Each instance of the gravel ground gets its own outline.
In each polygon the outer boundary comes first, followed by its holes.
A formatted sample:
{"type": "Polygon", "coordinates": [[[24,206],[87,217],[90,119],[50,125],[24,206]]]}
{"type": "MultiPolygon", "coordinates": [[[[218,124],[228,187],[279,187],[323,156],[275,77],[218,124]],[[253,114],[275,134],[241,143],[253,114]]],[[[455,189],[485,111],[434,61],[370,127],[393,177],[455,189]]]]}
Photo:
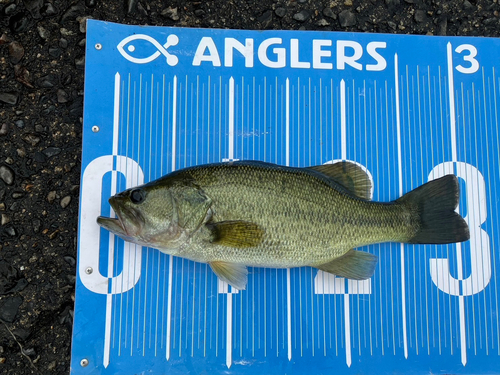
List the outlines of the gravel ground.
{"type": "Polygon", "coordinates": [[[496,36],[500,34],[499,1],[384,0],[358,1],[298,0],[282,1],[266,0],[166,1],[152,0],[81,0],[72,2],[63,0],[0,0],[0,374],[68,374],[69,370],[75,280],[76,244],[83,105],[85,19],[90,18],[130,24],[217,28],[323,30],[441,35],[496,36]]]}

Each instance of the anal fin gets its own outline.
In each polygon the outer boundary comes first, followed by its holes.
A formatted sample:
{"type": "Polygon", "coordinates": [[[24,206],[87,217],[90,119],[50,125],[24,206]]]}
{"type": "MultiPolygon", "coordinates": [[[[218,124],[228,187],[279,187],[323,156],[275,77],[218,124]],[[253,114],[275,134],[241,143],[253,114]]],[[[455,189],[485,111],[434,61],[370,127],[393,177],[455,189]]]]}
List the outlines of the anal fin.
{"type": "Polygon", "coordinates": [[[378,257],[372,254],[365,252],[351,249],[346,254],[327,263],[320,265],[315,265],[314,267],[326,272],[349,279],[358,280],[362,280],[370,278],[374,273],[378,258],[378,257]]]}
{"type": "Polygon", "coordinates": [[[246,266],[244,265],[226,262],[220,261],[208,262],[213,271],[217,276],[221,280],[226,282],[233,287],[239,290],[243,290],[246,288],[248,271],[246,266]]]}

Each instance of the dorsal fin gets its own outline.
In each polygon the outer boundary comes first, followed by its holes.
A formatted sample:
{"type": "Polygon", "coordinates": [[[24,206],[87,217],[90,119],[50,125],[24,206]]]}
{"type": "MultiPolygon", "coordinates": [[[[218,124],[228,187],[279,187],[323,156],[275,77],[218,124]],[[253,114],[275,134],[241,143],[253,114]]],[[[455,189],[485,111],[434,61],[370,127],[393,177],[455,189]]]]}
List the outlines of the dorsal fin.
{"type": "Polygon", "coordinates": [[[326,176],[343,187],[350,193],[362,199],[371,200],[371,188],[372,186],[371,181],[367,173],[358,165],[352,162],[345,161],[341,161],[333,164],[326,164],[309,167],[307,167],[326,176]]]}

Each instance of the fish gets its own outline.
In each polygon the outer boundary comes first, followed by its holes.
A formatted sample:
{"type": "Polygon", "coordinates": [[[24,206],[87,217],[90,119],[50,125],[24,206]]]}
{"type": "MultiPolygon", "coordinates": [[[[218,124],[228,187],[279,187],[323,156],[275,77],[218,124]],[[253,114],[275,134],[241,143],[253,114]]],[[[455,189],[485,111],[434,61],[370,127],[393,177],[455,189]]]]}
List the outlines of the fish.
{"type": "Polygon", "coordinates": [[[111,197],[109,202],[117,218],[97,217],[97,224],[125,240],[144,246],[156,248],[164,253],[208,264],[219,278],[239,290],[245,289],[248,279],[248,267],[285,268],[308,266],[348,279],[363,280],[373,276],[378,259],[376,255],[356,249],[371,244],[389,242],[416,244],[443,244],[467,241],[470,237],[468,224],[455,210],[459,201],[459,185],[457,177],[451,174],[428,182],[391,202],[376,202],[370,200],[372,185],[368,174],[357,163],[345,161],[302,168],[284,166],[258,161],[235,161],[194,166],[175,171],[151,182],[125,190],[111,197]]]}

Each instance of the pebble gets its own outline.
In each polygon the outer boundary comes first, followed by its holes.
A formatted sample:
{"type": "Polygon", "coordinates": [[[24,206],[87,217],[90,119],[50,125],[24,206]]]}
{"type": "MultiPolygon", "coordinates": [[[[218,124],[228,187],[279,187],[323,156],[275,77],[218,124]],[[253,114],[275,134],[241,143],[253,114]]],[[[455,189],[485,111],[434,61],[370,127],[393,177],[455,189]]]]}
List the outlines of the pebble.
{"type": "Polygon", "coordinates": [[[473,9],[473,5],[467,0],[465,0],[463,3],[463,8],[467,10],[473,9]]]}
{"type": "Polygon", "coordinates": [[[11,198],[18,199],[24,196],[24,193],[20,192],[13,192],[11,196],[13,197],[11,198]]]}
{"type": "Polygon", "coordinates": [[[24,128],[25,125],[23,120],[16,120],[15,123],[16,126],[21,129],[24,128]]]}
{"type": "Polygon", "coordinates": [[[15,3],[12,3],[4,8],[4,11],[5,15],[9,16],[15,13],[17,7],[15,3]]]}
{"type": "Polygon", "coordinates": [[[345,6],[352,6],[353,4],[352,0],[345,0],[344,3],[345,6]]]}
{"type": "Polygon", "coordinates": [[[281,18],[285,16],[287,12],[286,8],[281,7],[277,7],[279,8],[276,8],[275,13],[277,16],[281,18]]]}
{"type": "Polygon", "coordinates": [[[303,10],[299,12],[295,14],[294,13],[293,19],[297,20],[295,21],[303,22],[307,20],[310,16],[311,14],[310,12],[306,10],[303,10]]]}
{"type": "Polygon", "coordinates": [[[40,231],[41,225],[41,220],[37,219],[35,219],[32,221],[32,225],[34,233],[38,233],[40,231]]]}
{"type": "Polygon", "coordinates": [[[92,19],[92,17],[90,16],[80,16],[75,19],[79,22],[79,30],[81,33],[85,33],[86,31],[86,30],[87,19],[92,19]]]}
{"type": "Polygon", "coordinates": [[[4,92],[0,92],[0,102],[2,102],[8,104],[13,105],[17,104],[18,98],[18,94],[4,92]]]}
{"type": "Polygon", "coordinates": [[[345,10],[341,12],[338,16],[341,27],[345,27],[354,26],[356,23],[356,18],[354,14],[348,10],[345,10]]]}
{"type": "Polygon", "coordinates": [[[50,204],[51,203],[55,200],[56,196],[56,191],[50,191],[47,196],[47,200],[50,204]]]}
{"type": "Polygon", "coordinates": [[[333,19],[337,19],[337,16],[330,7],[325,7],[323,10],[323,15],[325,16],[333,19]]]}
{"type": "Polygon", "coordinates": [[[9,129],[9,127],[7,123],[3,123],[0,127],[0,136],[3,136],[7,134],[9,129]]]}
{"type": "Polygon", "coordinates": [[[74,20],[84,12],[85,10],[84,6],[80,4],[76,4],[72,6],[63,14],[61,18],[60,23],[63,24],[69,21],[73,21],[74,20]]]}
{"type": "Polygon", "coordinates": [[[26,8],[30,13],[34,19],[39,19],[41,18],[40,11],[42,7],[43,3],[43,0],[23,0],[24,5],[26,8]]]}
{"type": "Polygon", "coordinates": [[[125,0],[125,6],[126,12],[127,14],[131,14],[135,12],[138,0],[125,0]]]}
{"type": "Polygon", "coordinates": [[[179,20],[178,9],[177,7],[174,8],[170,7],[169,7],[165,9],[161,12],[162,17],[163,16],[169,18],[175,21],[179,20]]]}
{"type": "Polygon", "coordinates": [[[62,28],[58,31],[60,31],[61,35],[66,36],[71,36],[76,34],[72,32],[72,31],[65,28],[62,28]]]}
{"type": "Polygon", "coordinates": [[[0,295],[4,295],[8,293],[16,284],[19,277],[17,269],[12,266],[5,260],[0,260],[0,295]]]}
{"type": "Polygon", "coordinates": [[[45,40],[47,40],[49,37],[49,33],[44,27],[39,25],[40,26],[37,26],[38,33],[41,38],[45,40]]]}
{"type": "Polygon", "coordinates": [[[9,236],[14,237],[17,235],[16,230],[12,227],[8,227],[4,229],[4,232],[8,234],[9,236]]]}
{"type": "Polygon", "coordinates": [[[13,65],[18,64],[24,55],[24,49],[22,45],[18,42],[14,41],[9,44],[9,51],[10,61],[13,65]]]}
{"type": "Polygon", "coordinates": [[[79,58],[75,58],[75,66],[79,69],[83,69],[85,65],[85,56],[83,56],[79,58]]]}
{"type": "Polygon", "coordinates": [[[2,214],[1,216],[1,220],[0,222],[2,226],[10,222],[11,221],[10,217],[5,214],[2,214]]]}
{"type": "Polygon", "coordinates": [[[272,23],[272,13],[274,13],[270,10],[267,10],[259,17],[257,19],[262,25],[262,27],[266,29],[269,28],[272,23]]]}
{"type": "Polygon", "coordinates": [[[57,13],[57,9],[54,7],[52,3],[47,2],[42,9],[42,13],[47,16],[56,15],[57,13]]]}
{"type": "Polygon", "coordinates": [[[9,167],[5,165],[1,165],[3,166],[0,166],[0,179],[1,179],[8,185],[12,185],[14,181],[14,177],[15,175],[13,170],[9,167]]]}
{"type": "Polygon", "coordinates": [[[40,141],[40,138],[36,135],[31,133],[27,133],[23,138],[24,141],[32,145],[32,146],[36,146],[40,141]]]}
{"type": "Polygon", "coordinates": [[[58,103],[67,103],[69,100],[69,96],[67,92],[61,89],[58,89],[57,92],[57,99],[58,103]]]}
{"type": "Polygon", "coordinates": [[[29,21],[27,16],[24,12],[20,12],[10,17],[9,22],[9,26],[10,28],[13,33],[20,33],[26,30],[28,26],[29,21]]]}
{"type": "Polygon", "coordinates": [[[317,24],[319,26],[326,26],[330,25],[330,23],[324,19],[322,19],[318,21],[317,24]]]}
{"type": "Polygon", "coordinates": [[[1,319],[6,322],[12,323],[15,319],[16,316],[18,312],[18,310],[23,301],[23,299],[19,296],[13,296],[15,297],[11,297],[7,298],[0,309],[0,319],[1,319]]]}
{"type": "Polygon", "coordinates": [[[63,258],[71,267],[75,267],[76,266],[76,262],[75,258],[74,258],[71,256],[64,256],[64,258],[63,258]]]}
{"type": "Polygon", "coordinates": [[[70,204],[71,200],[71,196],[64,196],[66,197],[62,198],[60,204],[63,209],[64,209],[70,204]]]}
{"type": "Polygon", "coordinates": [[[61,49],[60,48],[50,47],[49,50],[49,55],[55,58],[59,58],[62,53],[61,49]]]}
{"type": "Polygon", "coordinates": [[[14,164],[14,160],[10,157],[7,157],[5,160],[6,163],[10,165],[14,164]]]}
{"type": "Polygon", "coordinates": [[[426,12],[423,10],[416,10],[414,16],[415,21],[419,23],[425,22],[426,18],[426,12]]]}
{"type": "Polygon", "coordinates": [[[5,209],[5,203],[4,202],[0,202],[0,211],[4,211],[5,209]]]}
{"type": "Polygon", "coordinates": [[[68,41],[66,39],[62,38],[60,38],[59,42],[59,46],[64,49],[66,49],[68,46],[68,41]]]}
{"type": "Polygon", "coordinates": [[[202,9],[196,9],[194,12],[195,15],[199,17],[203,16],[205,13],[206,12],[202,9]]]}
{"type": "Polygon", "coordinates": [[[42,151],[43,154],[49,158],[53,156],[54,156],[58,155],[61,151],[61,149],[57,147],[51,147],[53,146],[49,147],[48,147],[42,151]]]}
{"type": "Polygon", "coordinates": [[[85,5],[90,8],[92,8],[96,6],[97,0],[85,0],[85,5]]]}

